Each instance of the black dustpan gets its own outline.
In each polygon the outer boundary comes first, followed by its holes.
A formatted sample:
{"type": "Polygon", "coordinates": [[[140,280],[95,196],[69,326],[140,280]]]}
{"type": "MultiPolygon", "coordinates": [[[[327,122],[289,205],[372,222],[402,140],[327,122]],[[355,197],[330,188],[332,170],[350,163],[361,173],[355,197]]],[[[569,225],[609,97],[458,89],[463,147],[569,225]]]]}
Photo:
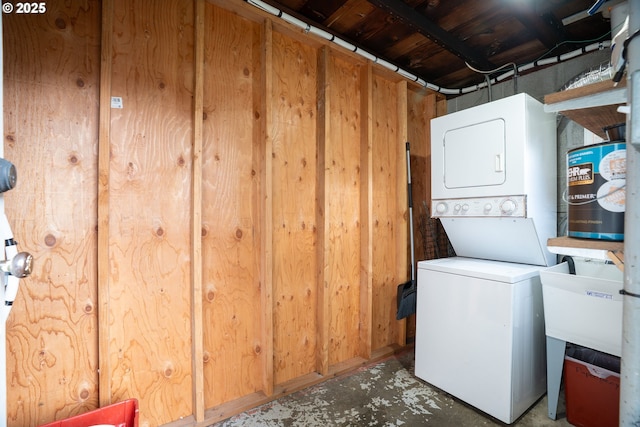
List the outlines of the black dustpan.
{"type": "Polygon", "coordinates": [[[397,312],[396,319],[400,320],[416,313],[416,307],[417,287],[415,273],[414,236],[413,229],[412,197],[411,184],[410,159],[410,145],[407,141],[406,146],[407,169],[408,187],[409,224],[410,236],[411,268],[411,280],[398,285],[397,294],[397,312]]]}
{"type": "Polygon", "coordinates": [[[398,306],[397,311],[396,319],[400,320],[416,313],[416,284],[414,280],[410,280],[398,286],[397,295],[398,306]]]}

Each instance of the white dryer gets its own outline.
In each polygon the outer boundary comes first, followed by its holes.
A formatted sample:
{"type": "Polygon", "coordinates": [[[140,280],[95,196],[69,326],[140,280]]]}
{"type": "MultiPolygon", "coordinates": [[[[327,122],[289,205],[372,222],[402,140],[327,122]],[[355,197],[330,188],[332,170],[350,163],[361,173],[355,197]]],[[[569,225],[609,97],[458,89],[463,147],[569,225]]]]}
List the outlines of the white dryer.
{"type": "Polygon", "coordinates": [[[432,204],[432,216],[440,219],[457,254],[461,256],[549,266],[555,264],[555,256],[547,250],[547,239],[556,235],[556,196],[557,176],[555,115],[544,112],[543,105],[527,94],[520,94],[431,120],[432,204]]]}

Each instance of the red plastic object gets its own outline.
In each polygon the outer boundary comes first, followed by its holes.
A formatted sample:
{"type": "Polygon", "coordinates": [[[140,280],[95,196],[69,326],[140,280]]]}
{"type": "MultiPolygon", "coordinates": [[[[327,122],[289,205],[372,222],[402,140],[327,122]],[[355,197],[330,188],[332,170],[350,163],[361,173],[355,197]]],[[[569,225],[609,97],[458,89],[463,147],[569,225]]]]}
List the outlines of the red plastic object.
{"type": "Polygon", "coordinates": [[[619,409],[620,377],[618,373],[566,356],[564,371],[567,421],[571,424],[578,427],[617,427],[619,423],[619,409]]]}
{"type": "Polygon", "coordinates": [[[42,425],[39,427],[87,427],[97,425],[108,425],[118,427],[138,427],[138,403],[137,399],[130,399],[117,403],[113,404],[82,414],[69,418],[42,425]]]}

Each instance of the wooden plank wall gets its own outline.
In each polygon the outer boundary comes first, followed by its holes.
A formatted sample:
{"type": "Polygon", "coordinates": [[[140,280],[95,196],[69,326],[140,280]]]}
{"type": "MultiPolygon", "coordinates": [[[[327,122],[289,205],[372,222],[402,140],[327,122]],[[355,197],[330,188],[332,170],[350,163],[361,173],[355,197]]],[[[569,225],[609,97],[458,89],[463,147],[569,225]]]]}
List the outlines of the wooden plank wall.
{"type": "Polygon", "coordinates": [[[203,252],[203,312],[205,363],[205,402],[207,407],[212,407],[262,389],[261,373],[263,369],[261,329],[259,272],[260,230],[256,209],[259,199],[258,153],[254,152],[255,127],[259,125],[260,116],[254,113],[260,110],[255,106],[254,85],[260,88],[261,74],[260,52],[261,38],[259,27],[251,21],[235,19],[230,12],[206,4],[205,34],[203,165],[203,219],[202,230],[203,252]]]}
{"type": "Polygon", "coordinates": [[[397,120],[397,90],[396,83],[376,74],[373,81],[372,103],[373,107],[372,154],[373,164],[372,168],[373,176],[373,231],[372,242],[386,242],[373,245],[373,281],[372,310],[374,314],[372,329],[372,350],[396,343],[400,323],[395,322],[397,285],[407,280],[406,272],[408,267],[406,252],[399,253],[396,243],[400,237],[406,243],[407,225],[405,220],[399,222],[400,212],[407,212],[406,201],[406,184],[400,185],[406,181],[405,157],[398,153],[404,153],[404,143],[397,135],[399,131],[399,124],[397,120]],[[401,277],[399,271],[405,272],[401,277]]]}
{"type": "Polygon", "coordinates": [[[360,356],[358,338],[360,287],[360,200],[361,196],[360,151],[361,118],[360,105],[360,65],[340,58],[329,57],[329,72],[327,83],[330,87],[330,101],[328,129],[325,141],[325,211],[327,218],[327,228],[325,232],[325,246],[328,250],[324,262],[326,270],[325,280],[328,295],[327,302],[329,309],[327,325],[329,329],[328,338],[328,365],[333,367],[337,364],[360,356]]]}
{"type": "Polygon", "coordinates": [[[100,3],[96,1],[46,2],[47,14],[8,14],[3,16],[4,70],[4,154],[16,167],[18,173],[17,188],[5,194],[6,212],[20,249],[30,252],[34,256],[35,270],[31,276],[21,281],[20,289],[7,322],[7,380],[8,426],[32,426],[95,408],[98,404],[97,288],[96,284],[97,194],[98,91],[100,80],[100,3]]]}
{"type": "Polygon", "coordinates": [[[194,26],[193,3],[176,0],[158,2],[118,0],[114,2],[113,34],[112,95],[122,97],[123,108],[112,108],[110,138],[111,156],[109,182],[109,220],[108,337],[99,337],[108,343],[107,365],[101,365],[111,382],[108,394],[113,402],[141,395],[140,407],[143,423],[157,425],[192,414],[191,391],[192,367],[190,263],[191,235],[190,221],[192,117],[194,26]]]}
{"type": "Polygon", "coordinates": [[[316,195],[316,87],[317,69],[316,52],[314,48],[279,33],[273,33],[273,96],[272,127],[269,132],[272,143],[272,154],[273,264],[273,304],[274,382],[280,384],[316,370],[317,326],[316,321],[317,290],[316,275],[316,208],[318,201],[316,195]]]}
{"type": "Polygon", "coordinates": [[[8,324],[8,426],[31,426],[79,414],[100,406],[130,398],[140,399],[140,426],[208,424],[394,352],[411,336],[411,322],[395,321],[396,286],[408,278],[405,139],[412,139],[415,187],[423,194],[427,190],[428,121],[443,98],[407,83],[399,76],[305,34],[239,1],[127,0],[49,1],[46,15],[4,17],[5,156],[18,166],[18,187],[6,195],[7,213],[21,248],[35,255],[35,272],[23,282],[8,324]],[[122,97],[122,108],[111,108],[109,96],[122,97]]]}

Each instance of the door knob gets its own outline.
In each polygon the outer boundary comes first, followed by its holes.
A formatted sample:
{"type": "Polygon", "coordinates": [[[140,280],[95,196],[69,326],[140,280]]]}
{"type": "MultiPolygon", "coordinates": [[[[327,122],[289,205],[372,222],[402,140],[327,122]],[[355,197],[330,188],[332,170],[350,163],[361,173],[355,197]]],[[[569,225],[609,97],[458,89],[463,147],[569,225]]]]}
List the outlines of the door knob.
{"type": "Polygon", "coordinates": [[[23,278],[28,276],[31,274],[33,267],[33,257],[30,253],[24,252],[19,252],[12,258],[8,260],[0,261],[0,271],[7,273],[19,278],[23,278]]]}

